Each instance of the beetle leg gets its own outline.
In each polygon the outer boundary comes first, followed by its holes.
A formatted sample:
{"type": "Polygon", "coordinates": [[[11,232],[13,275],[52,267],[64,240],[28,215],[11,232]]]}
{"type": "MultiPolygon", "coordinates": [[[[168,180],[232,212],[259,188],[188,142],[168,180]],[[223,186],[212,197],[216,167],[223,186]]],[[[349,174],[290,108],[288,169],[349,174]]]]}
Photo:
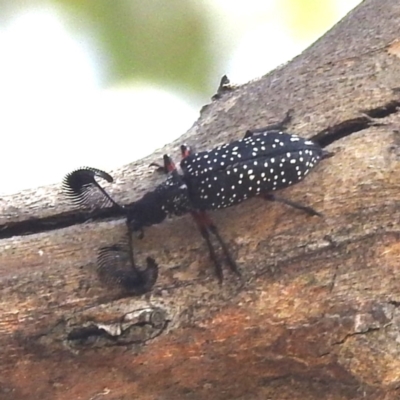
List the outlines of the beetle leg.
{"type": "Polygon", "coordinates": [[[214,248],[209,236],[209,232],[208,232],[207,228],[199,226],[199,229],[202,236],[206,242],[209,252],[210,258],[214,264],[215,270],[219,283],[222,283],[223,279],[223,273],[221,264],[218,259],[214,248]]]}
{"type": "Polygon", "coordinates": [[[217,227],[213,224],[212,223],[209,227],[211,233],[212,232],[217,239],[220,244],[223,251],[226,259],[230,268],[236,275],[241,276],[241,274],[236,262],[230,253],[228,246],[226,244],[220,235],[217,227]]]}
{"type": "Polygon", "coordinates": [[[164,168],[166,167],[156,162],[152,162],[153,163],[149,164],[149,167],[156,167],[156,171],[158,172],[167,174],[169,172],[164,168]]]}
{"type": "Polygon", "coordinates": [[[177,171],[176,166],[172,159],[169,155],[165,154],[163,157],[163,165],[160,164],[155,162],[154,162],[148,165],[151,167],[156,167],[156,170],[162,172],[164,172],[166,174],[177,171]]]}
{"type": "Polygon", "coordinates": [[[265,127],[249,130],[247,130],[244,136],[244,138],[250,137],[254,135],[254,134],[261,133],[268,131],[279,130],[285,130],[287,126],[290,122],[292,119],[293,110],[291,109],[289,110],[288,110],[284,118],[280,121],[276,123],[268,125],[265,127]]]}
{"type": "MultiPolygon", "coordinates": [[[[223,251],[224,255],[231,270],[239,276],[241,276],[239,269],[235,261],[230,252],[228,247],[220,235],[218,229],[214,224],[208,215],[203,211],[192,211],[191,213],[199,229],[201,234],[205,240],[207,244],[209,251],[210,256],[215,266],[217,278],[221,284],[223,280],[223,273],[221,265],[217,258],[215,251],[209,236],[209,231],[213,234],[219,243],[223,251]]],[[[182,159],[188,157],[193,151],[191,147],[186,145],[181,145],[181,149],[182,159]]]]}
{"type": "Polygon", "coordinates": [[[209,251],[210,257],[214,264],[217,276],[220,283],[222,282],[223,278],[223,274],[221,265],[217,258],[214,248],[209,236],[209,232],[213,234],[216,238],[220,245],[223,251],[224,255],[231,270],[238,275],[241,276],[239,269],[234,259],[231,255],[228,247],[220,235],[218,230],[208,215],[203,211],[192,211],[191,213],[201,233],[207,244],[209,251]]]}
{"type": "Polygon", "coordinates": [[[311,207],[302,205],[302,204],[288,200],[279,196],[277,196],[274,194],[267,194],[263,195],[263,196],[266,200],[279,202],[300,210],[303,211],[312,216],[316,216],[323,217],[323,214],[322,214],[315,210],[311,207]]]}

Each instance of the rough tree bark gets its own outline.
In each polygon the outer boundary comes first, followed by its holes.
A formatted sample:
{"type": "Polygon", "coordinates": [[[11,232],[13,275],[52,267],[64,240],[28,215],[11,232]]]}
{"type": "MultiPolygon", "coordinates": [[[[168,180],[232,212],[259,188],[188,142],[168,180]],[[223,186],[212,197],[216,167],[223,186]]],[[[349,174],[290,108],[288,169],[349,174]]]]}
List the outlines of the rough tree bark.
{"type": "Polygon", "coordinates": [[[298,211],[256,199],[212,215],[235,254],[244,275],[241,283],[226,270],[224,285],[217,285],[204,244],[188,215],[148,229],[144,240],[135,243],[139,260],[150,254],[161,264],[160,277],[151,295],[122,298],[100,284],[94,270],[97,248],[114,243],[124,230],[123,219],[97,219],[81,224],[82,217],[66,203],[57,186],[28,191],[0,200],[0,349],[0,398],[5,400],[60,399],[314,399],[396,399],[400,397],[400,279],[395,275],[400,267],[400,162],[400,3],[396,0],[367,0],[294,61],[259,79],[230,91],[203,108],[199,119],[184,137],[149,157],[117,171],[113,195],[124,203],[132,202],[163,179],[146,166],[166,152],[178,157],[178,144],[185,140],[201,150],[241,137],[248,128],[260,127],[280,119],[290,107],[296,111],[289,132],[316,138],[336,155],[322,162],[303,183],[285,190],[285,197],[310,205],[324,214],[324,219],[308,217],[298,211]]]}

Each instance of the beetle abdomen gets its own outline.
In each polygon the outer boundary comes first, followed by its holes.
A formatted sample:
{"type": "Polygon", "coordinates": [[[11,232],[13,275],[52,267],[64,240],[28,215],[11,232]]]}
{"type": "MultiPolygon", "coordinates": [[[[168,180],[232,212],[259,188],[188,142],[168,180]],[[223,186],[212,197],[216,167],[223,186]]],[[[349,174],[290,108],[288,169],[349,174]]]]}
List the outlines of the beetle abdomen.
{"type": "Polygon", "coordinates": [[[322,157],[322,149],[312,141],[303,139],[298,136],[276,131],[271,131],[240,140],[218,147],[211,151],[193,154],[183,160],[181,164],[184,173],[185,179],[189,184],[189,191],[194,207],[204,210],[229,207],[254,196],[285,188],[298,182],[303,179],[322,157]]]}

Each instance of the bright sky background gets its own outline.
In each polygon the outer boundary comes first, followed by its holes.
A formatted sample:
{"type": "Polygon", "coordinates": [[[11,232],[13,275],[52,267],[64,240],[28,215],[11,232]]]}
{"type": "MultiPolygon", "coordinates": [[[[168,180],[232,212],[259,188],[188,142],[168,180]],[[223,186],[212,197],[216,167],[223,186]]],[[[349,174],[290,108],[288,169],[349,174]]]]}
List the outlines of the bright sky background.
{"type": "MultiPolygon", "coordinates": [[[[135,84],[118,87],[101,87],[97,64],[102,62],[88,40],[69,31],[58,13],[49,7],[26,9],[0,27],[0,127],[1,137],[0,178],[0,194],[17,192],[22,189],[60,182],[66,173],[78,167],[86,165],[108,170],[124,165],[146,155],[183,134],[197,118],[199,107],[197,99],[187,93],[172,93],[148,83],[135,84]],[[76,142],[82,150],[78,151],[76,142]]],[[[233,50],[226,62],[225,70],[232,83],[242,83],[260,76],[297,55],[327,30],[330,26],[307,37],[294,37],[283,28],[282,18],[276,5],[279,0],[209,0],[216,40],[216,49],[228,41],[233,50]],[[272,38],[265,49],[265,37],[272,38]]],[[[336,0],[337,21],[358,4],[361,0],[336,0]]]]}

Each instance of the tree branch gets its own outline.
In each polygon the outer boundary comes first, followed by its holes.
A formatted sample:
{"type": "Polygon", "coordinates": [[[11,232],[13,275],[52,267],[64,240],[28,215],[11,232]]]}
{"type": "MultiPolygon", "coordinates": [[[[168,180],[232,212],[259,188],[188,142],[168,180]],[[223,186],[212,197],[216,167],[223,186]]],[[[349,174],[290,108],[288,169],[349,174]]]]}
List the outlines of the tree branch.
{"type": "Polygon", "coordinates": [[[399,397],[399,349],[398,345],[400,284],[397,275],[400,262],[399,151],[400,4],[393,0],[367,0],[298,58],[257,80],[223,93],[202,109],[200,118],[182,138],[141,161],[116,171],[117,183],[110,190],[120,203],[130,204],[163,179],[147,167],[165,152],[177,157],[180,142],[191,143],[200,151],[242,137],[245,131],[280,120],[289,108],[296,110],[289,132],[316,139],[336,155],[322,162],[305,181],[285,190],[285,197],[308,205],[324,214],[324,218],[309,217],[300,211],[256,199],[212,215],[242,270],[243,281],[226,271],[223,286],[218,285],[211,269],[205,246],[189,217],[178,218],[147,229],[144,240],[134,242],[140,260],[152,255],[160,265],[160,277],[152,293],[139,297],[125,297],[101,285],[93,269],[98,248],[115,243],[125,232],[124,220],[114,214],[92,214],[93,220],[83,223],[88,216],[70,208],[56,186],[23,192],[0,200],[0,311],[0,343],[2,351],[0,370],[0,398],[5,399],[157,399],[162,398],[223,399],[273,398],[278,399],[395,399],[399,397]]]}

